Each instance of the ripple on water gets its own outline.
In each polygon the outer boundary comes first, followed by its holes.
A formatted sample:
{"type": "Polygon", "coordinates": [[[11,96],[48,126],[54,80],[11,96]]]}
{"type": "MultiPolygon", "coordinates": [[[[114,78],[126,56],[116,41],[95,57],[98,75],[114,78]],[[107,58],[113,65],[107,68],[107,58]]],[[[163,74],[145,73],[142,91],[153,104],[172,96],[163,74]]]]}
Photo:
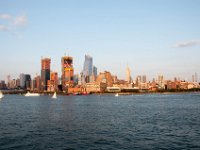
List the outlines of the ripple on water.
{"type": "Polygon", "coordinates": [[[115,97],[110,95],[96,96],[58,96],[58,99],[53,102],[49,96],[41,96],[37,98],[29,98],[17,95],[7,95],[0,104],[0,149],[24,149],[28,150],[37,149],[47,149],[51,150],[60,149],[200,149],[200,103],[200,94],[173,94],[167,95],[156,94],[154,95],[135,95],[115,97]]]}

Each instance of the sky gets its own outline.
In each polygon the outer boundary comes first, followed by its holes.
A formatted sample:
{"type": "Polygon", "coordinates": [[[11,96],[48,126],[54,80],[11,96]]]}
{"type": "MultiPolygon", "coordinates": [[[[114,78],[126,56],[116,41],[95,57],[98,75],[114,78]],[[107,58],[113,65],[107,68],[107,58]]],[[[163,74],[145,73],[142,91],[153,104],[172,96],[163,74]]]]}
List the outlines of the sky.
{"type": "Polygon", "coordinates": [[[187,80],[192,80],[192,75],[196,73],[200,76],[200,0],[116,0],[27,0],[0,0],[0,80],[6,80],[6,76],[10,74],[12,78],[17,78],[20,73],[24,73],[31,74],[33,78],[36,74],[40,74],[41,67],[40,63],[41,57],[51,57],[51,70],[58,72],[61,76],[61,57],[65,55],[73,56],[75,73],[76,74],[80,73],[83,68],[85,54],[92,56],[94,65],[98,68],[98,72],[108,71],[124,80],[126,76],[126,69],[127,64],[131,70],[132,79],[135,79],[137,75],[146,75],[148,80],[155,78],[160,74],[164,75],[164,79],[172,79],[176,77],[187,80]]]}

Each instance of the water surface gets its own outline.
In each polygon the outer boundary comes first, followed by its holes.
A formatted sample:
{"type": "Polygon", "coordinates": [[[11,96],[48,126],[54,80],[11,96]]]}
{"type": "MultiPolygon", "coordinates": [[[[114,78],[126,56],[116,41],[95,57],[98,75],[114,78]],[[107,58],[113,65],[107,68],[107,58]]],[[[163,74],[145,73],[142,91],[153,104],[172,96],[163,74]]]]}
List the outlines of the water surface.
{"type": "Polygon", "coordinates": [[[110,95],[68,96],[60,96],[55,100],[50,96],[30,97],[26,97],[22,95],[6,95],[0,102],[0,149],[17,149],[32,150],[34,149],[41,150],[87,149],[161,149],[200,149],[200,94],[196,93],[192,94],[160,94],[138,95],[121,96],[117,97],[110,95]]]}

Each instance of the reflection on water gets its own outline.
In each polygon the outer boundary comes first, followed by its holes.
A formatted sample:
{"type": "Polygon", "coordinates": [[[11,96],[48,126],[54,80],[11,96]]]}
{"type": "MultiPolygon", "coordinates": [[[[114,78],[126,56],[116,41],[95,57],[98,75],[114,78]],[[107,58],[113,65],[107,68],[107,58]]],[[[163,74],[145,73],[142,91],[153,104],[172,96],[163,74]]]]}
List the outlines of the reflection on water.
{"type": "Polygon", "coordinates": [[[52,100],[51,96],[29,97],[25,97],[21,95],[6,95],[0,102],[0,149],[87,149],[196,149],[200,149],[200,94],[172,94],[168,95],[156,94],[151,94],[147,95],[133,95],[116,97],[112,95],[67,96],[58,96],[57,100],[52,100]]]}

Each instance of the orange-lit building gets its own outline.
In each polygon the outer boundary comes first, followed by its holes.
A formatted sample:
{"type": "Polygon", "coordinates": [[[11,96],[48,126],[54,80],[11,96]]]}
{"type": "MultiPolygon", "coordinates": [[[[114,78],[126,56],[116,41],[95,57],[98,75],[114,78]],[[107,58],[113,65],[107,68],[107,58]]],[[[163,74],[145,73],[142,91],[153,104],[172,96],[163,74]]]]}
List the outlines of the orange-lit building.
{"type": "Polygon", "coordinates": [[[50,80],[48,80],[48,89],[46,89],[50,92],[54,92],[58,90],[58,73],[56,72],[51,72],[50,75],[50,80]]]}
{"type": "Polygon", "coordinates": [[[41,80],[40,76],[36,76],[34,79],[35,80],[35,84],[33,90],[36,91],[40,91],[41,89],[41,80]]]}
{"type": "Polygon", "coordinates": [[[74,82],[73,81],[74,72],[73,63],[73,57],[67,56],[65,56],[61,58],[62,75],[62,88],[65,92],[66,91],[68,87],[72,87],[74,82]]]}
{"type": "Polygon", "coordinates": [[[50,80],[50,67],[51,59],[49,58],[42,58],[41,61],[41,89],[42,91],[46,91],[47,89],[47,81],[50,80]]]}
{"type": "Polygon", "coordinates": [[[106,71],[102,73],[100,73],[97,77],[96,82],[100,83],[101,82],[106,83],[108,87],[112,87],[113,85],[113,79],[111,73],[107,71],[106,71]]]}

